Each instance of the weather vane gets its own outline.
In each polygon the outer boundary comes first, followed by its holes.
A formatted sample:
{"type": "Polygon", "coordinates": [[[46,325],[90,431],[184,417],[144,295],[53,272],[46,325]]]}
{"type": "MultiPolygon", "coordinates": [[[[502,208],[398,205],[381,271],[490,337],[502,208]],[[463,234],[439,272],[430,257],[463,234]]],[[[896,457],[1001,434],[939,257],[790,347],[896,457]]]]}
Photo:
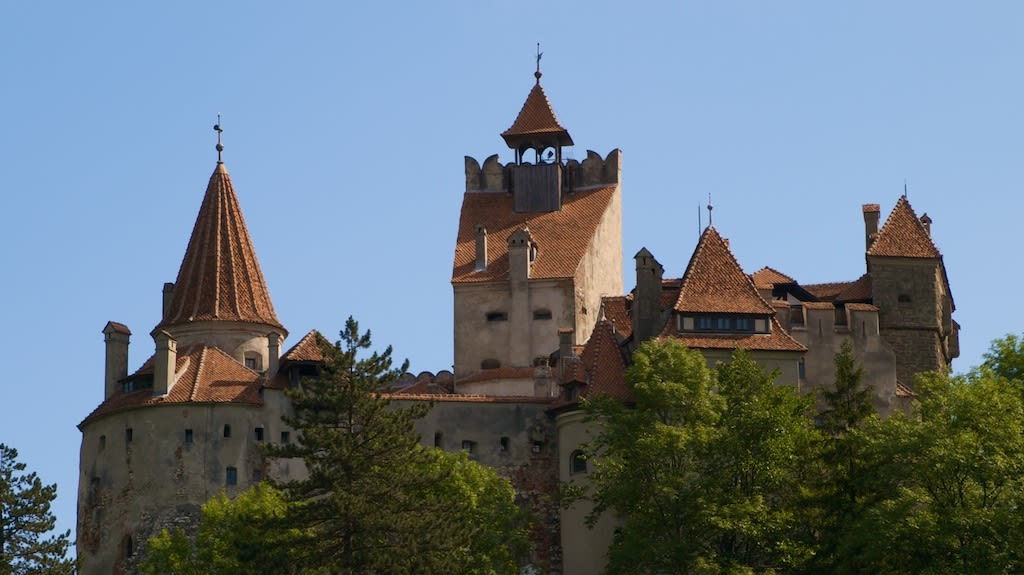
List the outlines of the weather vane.
{"type": "Polygon", "coordinates": [[[712,214],[713,206],[711,202],[711,194],[709,191],[708,197],[708,201],[707,208],[709,216],[709,222],[708,226],[711,227],[712,225],[712,214]]]}
{"type": "Polygon", "coordinates": [[[223,131],[221,124],[221,115],[219,112],[217,115],[217,122],[213,128],[216,133],[217,131],[217,142],[216,149],[218,154],[218,158],[217,163],[219,164],[223,163],[222,160],[222,154],[224,147],[221,141],[221,135],[223,131]]]}

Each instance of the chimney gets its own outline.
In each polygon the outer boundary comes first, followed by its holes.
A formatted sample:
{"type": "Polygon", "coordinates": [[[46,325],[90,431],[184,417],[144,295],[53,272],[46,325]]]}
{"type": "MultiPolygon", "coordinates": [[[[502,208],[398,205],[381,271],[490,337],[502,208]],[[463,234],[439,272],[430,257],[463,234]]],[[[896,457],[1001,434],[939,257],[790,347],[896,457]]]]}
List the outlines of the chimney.
{"type": "Polygon", "coordinates": [[[926,213],[921,216],[920,220],[926,232],[928,233],[929,237],[931,237],[931,228],[932,220],[926,213]]]}
{"type": "Polygon", "coordinates": [[[632,322],[634,341],[638,344],[654,336],[660,326],[661,309],[660,300],[663,272],[663,267],[646,248],[642,248],[634,257],[636,266],[636,288],[632,305],[632,322]]]}
{"type": "Polygon", "coordinates": [[[484,271],[487,267],[487,232],[486,227],[479,223],[476,227],[476,258],[475,271],[484,271]]]}
{"type": "Polygon", "coordinates": [[[279,333],[275,332],[271,332],[268,336],[268,342],[269,346],[268,355],[268,366],[267,373],[269,378],[273,378],[276,374],[279,368],[281,337],[279,333]]]}
{"type": "Polygon", "coordinates": [[[162,294],[162,318],[167,318],[172,301],[175,284],[171,282],[164,283],[162,294]]]}
{"type": "Polygon", "coordinates": [[[571,328],[561,328],[558,330],[559,346],[559,382],[563,381],[568,362],[573,355],[573,338],[574,330],[571,328]]]}
{"type": "Polygon", "coordinates": [[[128,351],[131,332],[125,325],[109,320],[103,330],[105,346],[105,399],[111,397],[118,390],[118,382],[128,376],[128,351]]]}
{"type": "Polygon", "coordinates": [[[862,207],[865,226],[865,249],[869,250],[877,234],[880,215],[880,208],[879,204],[864,204],[862,207]]]}
{"type": "Polygon", "coordinates": [[[176,340],[168,332],[161,330],[153,335],[156,346],[154,369],[153,396],[169,394],[173,385],[175,375],[177,355],[176,350],[176,340]]]}
{"type": "Polygon", "coordinates": [[[530,274],[530,268],[533,261],[536,257],[536,246],[533,241],[527,226],[512,233],[508,241],[509,273],[509,280],[514,283],[527,280],[530,274]]]}

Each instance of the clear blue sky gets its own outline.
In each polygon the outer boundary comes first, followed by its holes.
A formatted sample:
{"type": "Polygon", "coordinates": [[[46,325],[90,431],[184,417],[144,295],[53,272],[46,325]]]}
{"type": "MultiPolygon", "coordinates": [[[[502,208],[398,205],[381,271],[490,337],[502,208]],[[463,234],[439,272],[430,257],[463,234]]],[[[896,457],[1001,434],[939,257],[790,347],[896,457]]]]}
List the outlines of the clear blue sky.
{"type": "Polygon", "coordinates": [[[1024,329],[1024,320],[1006,298],[1024,279],[1015,251],[1022,223],[1024,2],[654,2],[518,3],[492,2],[6,2],[0,10],[0,181],[5,217],[0,232],[0,296],[7,307],[0,343],[6,362],[0,440],[20,449],[21,459],[60,489],[56,512],[62,529],[74,527],[80,420],[103,399],[103,326],[110,319],[132,328],[131,370],[154,350],[149,332],[159,320],[162,283],[173,281],[215,160],[213,123],[223,113],[225,155],[280,319],[291,332],[286,347],[313,327],[333,336],[350,313],[418,371],[448,369],[452,362],[451,265],[463,180],[463,155],[512,157],[498,134],[511,125],[533,82],[535,43],[543,44],[543,84],[558,116],[577,142],[572,157],[623,149],[625,262],[644,245],[678,278],[698,238],[697,206],[713,196],[715,223],[748,273],[768,264],[806,283],[856,279],[864,271],[862,203],[880,203],[885,217],[907,185],[913,208],[934,218],[933,237],[944,255],[962,329],[960,372],[978,363],[991,339],[1024,329]]]}

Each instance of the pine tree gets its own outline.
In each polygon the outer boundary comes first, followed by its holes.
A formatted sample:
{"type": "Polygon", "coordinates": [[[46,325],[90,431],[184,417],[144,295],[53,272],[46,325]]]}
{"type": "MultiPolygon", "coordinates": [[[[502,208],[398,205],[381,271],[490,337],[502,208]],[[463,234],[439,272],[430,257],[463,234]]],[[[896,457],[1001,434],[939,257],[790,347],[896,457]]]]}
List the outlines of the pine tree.
{"type": "Polygon", "coordinates": [[[492,472],[483,473],[475,462],[460,463],[438,450],[421,447],[414,423],[431,409],[429,404],[417,403],[404,407],[393,405],[383,391],[408,367],[392,368],[391,348],[362,357],[371,346],[370,332],[360,333],[357,322],[349,317],[337,343],[320,345],[324,357],[317,376],[304,379],[299,387],[288,391],[294,413],[282,419],[298,431],[296,443],[267,448],[268,456],[304,459],[309,478],[279,484],[288,502],[287,525],[301,534],[294,546],[299,561],[311,572],[327,572],[339,575],[429,573],[515,573],[515,565],[507,541],[522,541],[522,532],[517,522],[501,522],[518,514],[511,485],[492,472]],[[466,490],[473,496],[452,497],[466,490]]]}
{"type": "Polygon", "coordinates": [[[26,464],[17,462],[17,450],[0,443],[0,575],[17,575],[40,574],[64,575],[73,573],[73,562],[65,557],[69,541],[70,531],[55,535],[47,536],[55,527],[55,519],[49,508],[56,495],[56,484],[44,485],[35,472],[25,474],[26,464]]]}

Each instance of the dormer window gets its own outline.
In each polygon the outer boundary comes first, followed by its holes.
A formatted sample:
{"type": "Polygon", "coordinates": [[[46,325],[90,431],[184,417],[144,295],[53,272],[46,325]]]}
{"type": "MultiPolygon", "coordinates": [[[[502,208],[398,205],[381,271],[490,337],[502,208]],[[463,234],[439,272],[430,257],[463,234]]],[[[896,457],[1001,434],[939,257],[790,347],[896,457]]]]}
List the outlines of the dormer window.
{"type": "Polygon", "coordinates": [[[255,371],[259,371],[261,368],[261,357],[259,354],[252,352],[246,352],[244,358],[244,363],[245,367],[251,370],[255,371]]]}
{"type": "Polygon", "coordinates": [[[684,332],[740,333],[769,333],[769,318],[744,315],[712,314],[695,314],[693,315],[677,315],[677,330],[684,332]]]}

